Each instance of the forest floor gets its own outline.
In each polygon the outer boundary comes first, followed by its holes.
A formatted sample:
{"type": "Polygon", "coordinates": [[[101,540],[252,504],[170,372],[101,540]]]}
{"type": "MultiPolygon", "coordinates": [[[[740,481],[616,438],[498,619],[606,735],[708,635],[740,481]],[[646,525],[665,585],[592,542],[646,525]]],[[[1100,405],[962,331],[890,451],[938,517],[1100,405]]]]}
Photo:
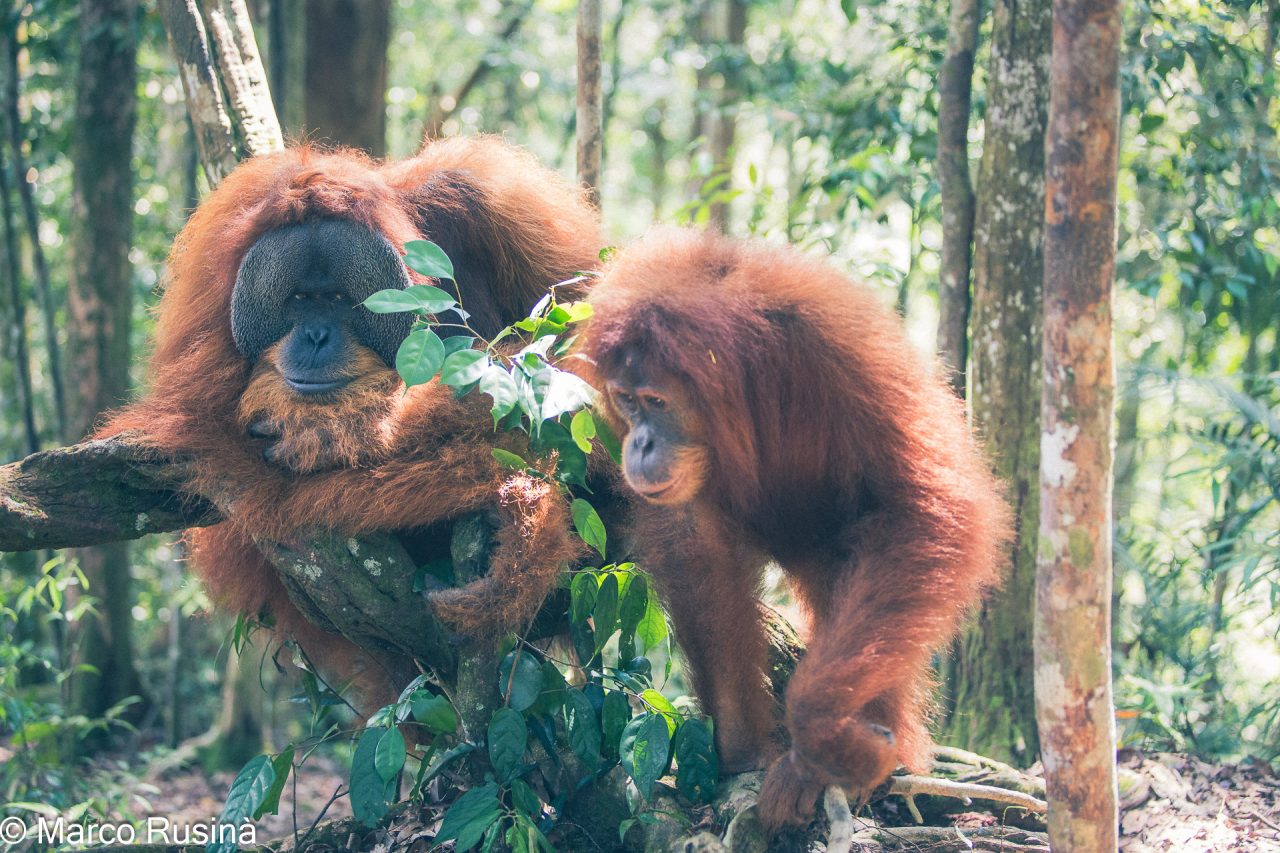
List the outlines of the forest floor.
{"type": "MultiPolygon", "coordinates": [[[[1280,853],[1280,776],[1264,763],[1214,764],[1180,754],[1143,754],[1127,749],[1121,753],[1122,791],[1121,850],[1127,853],[1237,851],[1280,853]]],[[[267,816],[257,824],[259,844],[294,835],[296,802],[296,831],[302,836],[326,807],[325,820],[350,816],[350,806],[345,796],[333,799],[334,792],[345,787],[345,773],[334,759],[317,755],[301,768],[295,789],[292,779],[283,791],[279,816],[267,816]]],[[[218,814],[234,774],[208,774],[191,769],[168,775],[148,798],[151,813],[168,816],[174,824],[205,823],[218,814]]],[[[965,829],[991,825],[998,819],[990,814],[967,811],[959,804],[951,817],[962,835],[965,829]]],[[[928,849],[914,844],[897,849],[928,849]]]]}
{"type": "Polygon", "coordinates": [[[1143,754],[1127,750],[1122,752],[1120,766],[1133,774],[1122,787],[1121,850],[1137,853],[1152,851],[1174,851],[1194,853],[1201,851],[1256,851],[1260,853],[1280,852],[1280,776],[1265,763],[1212,764],[1184,754],[1143,754]]]}

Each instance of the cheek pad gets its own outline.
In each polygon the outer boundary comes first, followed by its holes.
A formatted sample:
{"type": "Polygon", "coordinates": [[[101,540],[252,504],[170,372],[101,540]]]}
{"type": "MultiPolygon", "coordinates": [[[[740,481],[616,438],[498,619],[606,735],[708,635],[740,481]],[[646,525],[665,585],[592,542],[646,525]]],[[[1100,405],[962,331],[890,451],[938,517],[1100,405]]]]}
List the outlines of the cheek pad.
{"type": "Polygon", "coordinates": [[[291,289],[279,277],[286,265],[281,262],[283,258],[271,250],[279,248],[268,243],[269,235],[253,246],[242,261],[233,290],[231,302],[231,331],[237,349],[246,360],[254,362],[266,348],[284,336],[289,331],[289,324],[285,318],[285,302],[291,289]]]}
{"type": "MultiPolygon", "coordinates": [[[[251,362],[257,359],[265,349],[289,333],[292,324],[286,317],[286,305],[301,278],[318,267],[327,271],[326,277],[341,284],[341,289],[355,306],[381,289],[402,289],[412,284],[398,252],[384,236],[353,223],[337,220],[324,220],[288,226],[268,233],[255,243],[242,262],[233,290],[231,306],[232,335],[239,353],[251,362]]],[[[356,306],[350,330],[357,341],[371,349],[390,366],[394,365],[396,350],[412,328],[413,316],[407,313],[377,314],[356,306]]]]}

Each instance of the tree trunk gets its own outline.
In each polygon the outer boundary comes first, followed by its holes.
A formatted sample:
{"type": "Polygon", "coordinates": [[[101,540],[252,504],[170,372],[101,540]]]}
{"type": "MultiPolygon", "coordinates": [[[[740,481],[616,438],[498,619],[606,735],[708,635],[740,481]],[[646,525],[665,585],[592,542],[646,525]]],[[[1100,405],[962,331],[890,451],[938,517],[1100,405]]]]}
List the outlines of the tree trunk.
{"type": "Polygon", "coordinates": [[[387,51],[390,35],[391,0],[310,0],[306,4],[306,79],[305,118],[307,131],[323,141],[362,149],[376,158],[386,154],[386,119],[387,51]]]}
{"type": "MultiPolygon", "coordinates": [[[[132,145],[136,108],[136,46],[140,10],[136,0],[82,0],[80,11],[80,59],[76,95],[76,126],[71,145],[73,172],[71,231],[71,266],[68,287],[68,362],[76,381],[69,390],[68,441],[83,437],[101,413],[124,402],[129,387],[132,269],[128,256],[132,234],[132,145]]],[[[97,669],[77,673],[72,689],[76,710],[94,718],[125,698],[144,693],[136,668],[131,633],[132,588],[127,546],[120,542],[77,551],[77,558],[89,584],[88,592],[99,600],[99,612],[84,615],[75,639],[77,663],[97,669]]],[[[143,711],[143,703],[136,703],[129,717],[136,718],[143,711]]]]}
{"type": "MultiPolygon", "coordinates": [[[[725,36],[721,45],[720,64],[724,83],[719,95],[719,104],[712,129],[711,148],[713,174],[732,174],[737,112],[741,96],[740,69],[748,15],[748,6],[745,0],[725,0],[725,36]]],[[[719,200],[709,206],[709,223],[721,232],[727,232],[729,219],[729,200],[719,200]]]]}
{"type": "Polygon", "coordinates": [[[301,136],[306,127],[305,106],[306,52],[306,6],[304,0],[271,0],[267,15],[267,59],[269,70],[270,89],[280,125],[290,137],[301,136]]]}
{"type": "Polygon", "coordinates": [[[984,605],[976,622],[959,641],[951,681],[955,706],[947,725],[949,738],[962,746],[1025,766],[1039,752],[1033,697],[1032,624],[1038,519],[1040,426],[1036,401],[1040,399],[1042,244],[1044,201],[1044,130],[1047,117],[1051,18],[1050,0],[995,1],[988,101],[976,216],[972,348],[972,409],[974,420],[985,435],[1015,514],[1015,534],[1002,587],[984,605]]]}
{"type": "Polygon", "coordinates": [[[577,177],[579,184],[585,187],[592,204],[599,208],[603,133],[603,109],[601,75],[602,12],[600,0],[579,0],[577,18],[577,94],[576,99],[577,177]]]}
{"type": "Polygon", "coordinates": [[[952,0],[948,27],[947,50],[939,75],[938,136],[936,166],[940,191],[943,225],[939,286],[939,322],[936,341],[939,358],[951,369],[952,386],[960,397],[966,396],[966,381],[971,262],[975,201],[970,177],[968,139],[973,65],[977,47],[980,12],[980,0],[952,0]]]}
{"type": "Polygon", "coordinates": [[[651,152],[650,169],[651,176],[650,197],[653,209],[651,218],[655,221],[662,220],[668,185],[667,174],[669,141],[664,130],[663,121],[667,107],[666,99],[659,99],[653,106],[645,110],[643,129],[646,135],[651,152]]]}
{"type": "Polygon", "coordinates": [[[1122,11],[1118,0],[1055,0],[1053,30],[1052,101],[1047,152],[1043,418],[1044,432],[1041,487],[1040,560],[1036,583],[1035,683],[1049,806],[1048,823],[1052,848],[1086,853],[1117,849],[1117,781],[1110,656],[1112,427],[1114,392],[1111,309],[1114,276],[1119,117],[1118,74],[1122,11]]]}
{"type": "Polygon", "coordinates": [[[6,35],[6,102],[7,120],[16,187],[21,203],[35,275],[35,287],[40,301],[47,358],[49,383],[54,405],[55,426],[57,434],[65,432],[67,426],[66,399],[63,377],[61,349],[55,321],[55,309],[48,267],[39,238],[39,216],[36,208],[33,187],[28,179],[23,148],[25,135],[23,131],[19,106],[20,85],[18,59],[19,45],[17,32],[19,16],[14,14],[6,35]]]}
{"type": "MultiPolygon", "coordinates": [[[[21,286],[19,243],[15,228],[6,158],[0,155],[0,214],[3,218],[6,270],[8,282],[5,294],[11,304],[3,319],[6,327],[4,354],[11,362],[22,414],[26,452],[31,455],[39,450],[39,435],[35,419],[34,393],[31,375],[25,312],[25,298],[21,286]]],[[[4,150],[0,142],[0,154],[4,150]]]]}

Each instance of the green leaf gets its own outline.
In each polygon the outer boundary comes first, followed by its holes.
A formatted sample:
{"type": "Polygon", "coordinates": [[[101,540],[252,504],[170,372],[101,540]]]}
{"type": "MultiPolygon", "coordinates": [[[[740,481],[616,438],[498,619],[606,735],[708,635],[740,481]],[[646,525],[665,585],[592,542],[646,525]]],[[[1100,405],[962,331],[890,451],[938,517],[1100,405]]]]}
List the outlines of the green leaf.
{"type": "Polygon", "coordinates": [[[490,365],[483,373],[479,380],[478,389],[483,393],[490,395],[494,402],[491,411],[495,424],[510,412],[515,406],[519,398],[519,388],[516,382],[506,370],[496,365],[490,365]]]}
{"type": "Polygon", "coordinates": [[[461,387],[481,380],[490,366],[488,354],[483,350],[463,349],[446,356],[440,371],[441,382],[452,387],[461,387]]]}
{"type": "Polygon", "coordinates": [[[350,781],[350,800],[354,817],[364,826],[372,827],[386,814],[390,800],[394,794],[395,780],[388,781],[382,777],[377,766],[378,747],[385,735],[394,729],[376,727],[365,729],[360,736],[352,759],[350,781]]]}
{"type": "Polygon", "coordinates": [[[563,304],[561,307],[566,311],[566,318],[563,322],[567,324],[572,324],[586,320],[593,316],[594,312],[593,306],[588,302],[583,301],[563,304]]]}
{"type": "Polygon", "coordinates": [[[636,634],[641,646],[640,651],[644,653],[658,646],[668,635],[668,628],[666,618],[654,595],[647,596],[645,613],[637,626],[636,634]]]}
{"type": "Polygon", "coordinates": [[[543,853],[556,853],[556,850],[530,817],[517,812],[514,824],[507,833],[507,840],[514,850],[520,850],[532,853],[539,850],[543,853]]]}
{"type": "Polygon", "coordinates": [[[587,696],[579,690],[572,689],[566,692],[565,711],[566,731],[569,744],[574,753],[586,764],[589,771],[599,764],[602,734],[595,710],[587,696]]]}
{"type": "Polygon", "coordinates": [[[510,779],[519,772],[527,744],[528,732],[523,716],[517,711],[510,708],[500,708],[491,717],[488,728],[488,747],[491,764],[500,779],[504,781],[510,779]]]}
{"type": "Polygon", "coordinates": [[[579,448],[567,428],[557,421],[542,422],[540,432],[534,436],[531,446],[534,452],[546,458],[553,452],[556,454],[556,478],[566,484],[586,485],[585,477],[588,469],[587,456],[579,448]]]}
{"type": "Polygon", "coordinates": [[[444,343],[435,332],[429,329],[420,329],[410,333],[401,344],[396,354],[396,370],[409,386],[421,385],[430,381],[439,371],[444,360],[444,343]]]}
{"type": "Polygon", "coordinates": [[[633,572],[630,581],[622,598],[619,609],[619,621],[621,631],[625,634],[634,633],[641,622],[647,610],[649,595],[647,582],[644,576],[637,572],[633,572]]]}
{"type": "Polygon", "coordinates": [[[290,746],[278,755],[271,763],[274,774],[274,780],[263,801],[255,811],[253,815],[253,820],[257,820],[266,814],[278,814],[279,800],[289,775],[293,769],[294,748],[290,746]]]}
{"type": "Polygon", "coordinates": [[[606,421],[596,421],[597,437],[615,464],[622,465],[622,448],[620,439],[606,421]]]}
{"type": "Polygon", "coordinates": [[[585,622],[591,615],[596,602],[599,586],[599,580],[593,572],[587,571],[581,571],[574,574],[570,587],[571,602],[570,607],[571,622],[579,623],[585,622]]]}
{"type": "Polygon", "coordinates": [[[498,448],[494,448],[491,452],[492,456],[498,463],[504,467],[516,470],[524,470],[528,467],[528,463],[522,458],[514,453],[498,448]]]}
{"type": "Polygon", "coordinates": [[[516,649],[506,655],[499,666],[499,692],[513,710],[522,711],[530,707],[538,697],[542,681],[541,665],[532,654],[521,649],[516,649]]]}
{"type": "Polygon", "coordinates": [[[541,397],[540,415],[543,420],[553,420],[563,414],[576,411],[590,405],[594,399],[594,391],[589,384],[574,374],[555,368],[549,368],[549,377],[541,397]]]}
{"type": "Polygon", "coordinates": [[[626,694],[618,690],[606,691],[601,715],[604,743],[608,748],[610,757],[616,755],[619,748],[620,740],[631,717],[631,708],[626,694]]]}
{"type": "Polygon", "coordinates": [[[574,414],[570,426],[570,433],[576,445],[585,453],[589,454],[591,450],[591,440],[596,434],[596,427],[594,417],[589,409],[583,409],[574,414]]]}
{"type": "Polygon", "coordinates": [[[623,732],[619,748],[621,765],[634,781],[637,788],[645,799],[649,799],[654,785],[665,769],[668,761],[670,740],[667,723],[664,717],[658,714],[644,714],[631,721],[623,732]]]}
{"type": "Polygon", "coordinates": [[[690,718],[682,724],[676,734],[674,742],[674,750],[677,763],[677,788],[688,798],[697,802],[709,803],[714,796],[718,779],[718,758],[715,749],[713,732],[706,722],[697,718],[690,718]]]}
{"type": "Polygon", "coordinates": [[[563,705],[563,696],[568,687],[567,683],[557,667],[553,662],[547,660],[542,663],[542,680],[538,697],[534,704],[524,712],[530,717],[542,716],[553,713],[563,705]]]}
{"type": "Polygon", "coordinates": [[[595,656],[597,648],[594,631],[587,621],[570,621],[570,638],[576,654],[584,666],[589,666],[595,656]]]}
{"type": "MultiPolygon", "coordinates": [[[[603,523],[594,507],[584,499],[578,498],[571,503],[571,514],[574,525],[580,537],[600,554],[602,559],[606,559],[606,546],[607,534],[603,523]]],[[[596,630],[600,631],[600,626],[596,625],[596,630]]]]}
{"type": "Polygon", "coordinates": [[[405,764],[406,753],[404,739],[397,727],[390,727],[378,741],[374,756],[374,765],[380,778],[385,782],[390,783],[394,781],[405,764]]]}
{"type": "Polygon", "coordinates": [[[454,269],[451,260],[441,247],[431,241],[421,240],[415,240],[405,243],[405,263],[411,269],[420,274],[434,278],[454,280],[454,269]]]}
{"type": "Polygon", "coordinates": [[[596,635],[596,651],[601,650],[616,628],[617,624],[618,590],[618,580],[616,575],[610,573],[604,579],[597,593],[597,598],[593,613],[594,630],[596,635]]]}
{"type": "Polygon", "coordinates": [[[453,296],[443,289],[428,285],[413,285],[403,289],[385,289],[374,293],[361,304],[371,312],[381,314],[389,313],[412,312],[434,315],[455,308],[457,303],[453,296]]]}
{"type": "Polygon", "coordinates": [[[464,794],[455,801],[446,813],[435,840],[436,846],[449,840],[456,840],[456,850],[460,853],[473,847],[480,842],[489,827],[500,819],[502,811],[497,783],[489,782],[464,794]]]}
{"type": "Polygon", "coordinates": [[[641,695],[642,700],[655,712],[660,713],[667,721],[669,735],[674,735],[680,719],[679,713],[668,699],[655,689],[649,688],[643,691],[641,695]]]}
{"type": "Polygon", "coordinates": [[[515,808],[525,815],[535,819],[541,817],[542,803],[539,797],[526,782],[521,779],[514,779],[511,783],[512,803],[515,808]]]}
{"type": "Polygon", "coordinates": [[[474,337],[466,335],[453,335],[442,338],[445,348],[446,358],[456,352],[469,350],[477,339],[474,337]]]}
{"type": "Polygon", "coordinates": [[[542,316],[547,309],[551,306],[554,298],[552,293],[548,292],[533,306],[528,315],[529,318],[536,318],[542,316]]]}
{"type": "MultiPolygon", "coordinates": [[[[264,754],[252,758],[237,775],[230,788],[219,821],[223,823],[238,825],[249,819],[267,803],[270,793],[274,786],[276,774],[270,757],[264,754]]],[[[223,844],[210,844],[208,849],[219,851],[233,851],[237,848],[233,840],[223,844]]]]}
{"type": "Polygon", "coordinates": [[[442,734],[452,733],[456,730],[458,721],[456,712],[449,700],[444,696],[421,690],[411,695],[412,716],[419,723],[433,733],[442,734]]]}

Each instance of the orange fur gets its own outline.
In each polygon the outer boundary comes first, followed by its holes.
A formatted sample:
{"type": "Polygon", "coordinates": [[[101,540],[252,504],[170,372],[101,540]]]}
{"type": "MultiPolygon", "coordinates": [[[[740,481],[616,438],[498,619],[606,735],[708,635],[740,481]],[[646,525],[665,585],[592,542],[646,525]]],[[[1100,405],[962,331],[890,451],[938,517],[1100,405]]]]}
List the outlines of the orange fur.
{"type": "MultiPolygon", "coordinates": [[[[548,287],[598,263],[599,219],[578,190],[521,151],[497,139],[435,141],[404,163],[379,164],[351,151],[325,152],[303,147],[246,161],[207,196],[175,242],[159,311],[148,395],[111,416],[98,435],[132,432],[141,443],[194,459],[191,492],[218,497],[227,518],[222,524],[191,533],[194,565],[216,598],[244,614],[272,613],[283,631],[304,638],[314,660],[367,658],[343,639],[309,628],[290,604],[274,571],[253,545],[254,540],[290,541],[309,527],[335,528],[351,534],[409,529],[496,507],[510,526],[500,532],[494,558],[493,594],[503,595],[513,583],[529,595],[579,552],[569,539],[563,499],[513,481],[491,458],[495,444],[521,451],[519,438],[493,434],[485,397],[455,400],[451,390],[432,384],[403,391],[396,374],[369,352],[353,352],[350,370],[361,378],[318,404],[290,394],[278,379],[272,353],[250,365],[237,353],[231,333],[230,302],[239,264],[250,247],[269,230],[313,218],[347,219],[382,233],[395,247],[424,237],[445,244],[455,264],[464,305],[491,306],[491,321],[506,324],[522,317],[548,287]],[[281,431],[279,464],[263,461],[264,444],[245,435],[247,425],[265,419],[281,431]]],[[[466,634],[492,631],[480,607],[455,598],[441,607],[466,634]]],[[[395,670],[387,663],[365,669],[395,670]]]]}
{"type": "Polygon", "coordinates": [[[369,349],[356,344],[346,356],[346,370],[339,374],[352,379],[337,396],[304,397],[289,389],[276,364],[280,346],[278,342],[264,352],[253,372],[248,386],[239,401],[237,422],[245,429],[254,424],[266,424],[281,437],[273,442],[271,462],[299,474],[340,467],[354,468],[371,465],[386,457],[392,437],[389,431],[389,418],[395,408],[395,393],[404,389],[400,376],[369,349]]]}
{"type": "Polygon", "coordinates": [[[823,785],[838,784],[865,795],[900,762],[919,771],[927,762],[931,656],[952,637],[964,615],[996,581],[1000,550],[1008,535],[1007,507],[967,427],[960,402],[909,342],[899,318],[870,291],[818,260],[790,250],[689,231],[659,229],[620,253],[590,297],[595,311],[582,344],[598,383],[621,375],[624,354],[640,353],[650,377],[671,377],[694,407],[705,437],[705,468],[687,474],[706,485],[683,507],[685,531],[659,520],[641,538],[704,702],[715,716],[721,753],[732,770],[772,762],[759,803],[768,827],[806,820],[823,785]],[[786,690],[787,751],[777,758],[775,701],[764,687],[765,641],[760,624],[744,617],[764,566],[771,558],[782,566],[812,618],[809,649],[786,690]],[[701,549],[673,563],[683,537],[701,549]]]}

